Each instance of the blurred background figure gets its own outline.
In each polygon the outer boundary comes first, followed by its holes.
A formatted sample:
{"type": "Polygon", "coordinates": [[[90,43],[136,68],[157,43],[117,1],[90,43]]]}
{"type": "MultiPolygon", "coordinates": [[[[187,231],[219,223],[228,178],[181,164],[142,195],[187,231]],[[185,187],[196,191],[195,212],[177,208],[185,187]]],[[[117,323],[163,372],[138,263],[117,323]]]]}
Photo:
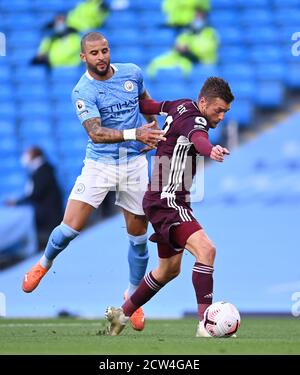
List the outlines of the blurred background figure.
{"type": "Polygon", "coordinates": [[[194,13],[194,19],[188,27],[177,36],[174,47],[170,51],[155,58],[153,60],[149,65],[147,69],[147,73],[151,77],[155,76],[160,69],[167,69],[180,68],[185,75],[189,75],[191,72],[194,64],[214,64],[217,62],[218,38],[217,33],[214,28],[208,25],[207,21],[206,12],[202,10],[196,10],[194,13]]]}
{"type": "Polygon", "coordinates": [[[101,27],[107,17],[109,13],[109,8],[106,2],[102,0],[87,0],[80,3],[73,9],[68,12],[66,22],[69,27],[75,29],[80,32],[97,28],[101,27]]]}
{"type": "Polygon", "coordinates": [[[46,159],[42,150],[38,147],[31,147],[22,154],[21,161],[22,165],[26,168],[29,176],[29,180],[25,188],[25,195],[17,199],[10,199],[6,201],[6,205],[13,206],[25,204],[29,204],[33,206],[34,211],[38,242],[38,248],[41,249],[45,246],[49,235],[55,226],[56,227],[62,221],[63,213],[62,194],[56,179],[53,167],[46,159]]]}
{"type": "Polygon", "coordinates": [[[79,55],[80,51],[80,36],[75,28],[68,25],[67,26],[65,14],[59,14],[55,16],[54,21],[50,23],[47,27],[50,30],[50,34],[42,39],[38,50],[38,54],[33,58],[31,62],[33,65],[37,65],[41,64],[51,68],[56,67],[67,67],[78,66],[80,63],[80,59],[79,55]]]}
{"type": "Polygon", "coordinates": [[[197,10],[200,10],[206,12],[210,11],[210,0],[164,0],[162,4],[162,9],[165,14],[167,18],[166,22],[168,26],[177,28],[189,26],[193,21],[195,17],[197,10]]]}

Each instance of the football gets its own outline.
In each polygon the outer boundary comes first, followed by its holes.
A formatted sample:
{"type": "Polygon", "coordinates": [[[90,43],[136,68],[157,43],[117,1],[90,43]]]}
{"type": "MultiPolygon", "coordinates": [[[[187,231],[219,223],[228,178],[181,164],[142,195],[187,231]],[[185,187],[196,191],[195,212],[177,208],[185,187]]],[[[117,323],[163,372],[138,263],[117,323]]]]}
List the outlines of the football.
{"type": "Polygon", "coordinates": [[[220,301],[214,303],[208,307],[205,311],[204,316],[204,326],[206,330],[211,336],[216,337],[229,337],[236,333],[240,325],[241,320],[239,312],[235,306],[228,302],[220,301]]]}

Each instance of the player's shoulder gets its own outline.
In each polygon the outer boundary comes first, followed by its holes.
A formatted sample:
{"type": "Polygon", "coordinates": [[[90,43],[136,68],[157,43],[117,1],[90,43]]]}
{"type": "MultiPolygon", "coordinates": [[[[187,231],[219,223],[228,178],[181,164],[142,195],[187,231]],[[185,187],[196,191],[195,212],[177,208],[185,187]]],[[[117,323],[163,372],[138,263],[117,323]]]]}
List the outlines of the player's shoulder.
{"type": "Polygon", "coordinates": [[[172,112],[177,112],[181,115],[185,113],[190,113],[188,114],[195,113],[200,113],[196,104],[191,99],[183,98],[184,99],[179,99],[172,101],[165,101],[162,106],[163,112],[165,108],[166,110],[167,108],[167,112],[174,111],[172,112]]]}
{"type": "Polygon", "coordinates": [[[116,63],[111,65],[116,68],[120,73],[129,74],[140,74],[141,72],[141,68],[137,65],[133,63],[116,63]]]}
{"type": "Polygon", "coordinates": [[[95,90],[95,88],[93,84],[92,83],[92,79],[89,78],[86,73],[84,73],[79,80],[75,86],[72,91],[72,96],[76,96],[86,94],[90,94],[94,92],[95,90]]]}

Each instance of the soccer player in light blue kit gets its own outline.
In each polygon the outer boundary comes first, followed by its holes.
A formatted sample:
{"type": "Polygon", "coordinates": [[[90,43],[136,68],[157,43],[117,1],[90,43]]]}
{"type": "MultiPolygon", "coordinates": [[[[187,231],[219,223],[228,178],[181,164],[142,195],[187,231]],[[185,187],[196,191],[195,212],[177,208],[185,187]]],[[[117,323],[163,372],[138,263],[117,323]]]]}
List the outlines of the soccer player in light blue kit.
{"type": "MultiPolygon", "coordinates": [[[[75,87],[72,94],[72,99],[78,118],[88,133],[89,137],[84,164],[81,175],[77,179],[69,198],[62,224],[54,229],[50,236],[44,253],[40,260],[25,275],[22,287],[24,291],[28,293],[33,291],[50,268],[55,258],[80,232],[84,228],[91,213],[102,203],[109,190],[116,189],[116,204],[122,208],[124,214],[129,240],[128,260],[130,273],[129,286],[125,293],[125,299],[129,298],[137,288],[145,273],[148,261],[147,238],[147,224],[142,207],[142,199],[148,183],[148,168],[144,148],[148,149],[155,148],[158,141],[164,140],[163,132],[159,130],[154,116],[147,116],[148,124],[142,126],[139,109],[138,98],[150,98],[144,87],[141,70],[135,64],[110,64],[110,50],[106,38],[98,32],[91,32],[83,36],[81,43],[81,59],[86,64],[87,70],[75,87]]],[[[131,321],[133,328],[140,331],[144,328],[144,315],[141,308],[131,321]]]]}

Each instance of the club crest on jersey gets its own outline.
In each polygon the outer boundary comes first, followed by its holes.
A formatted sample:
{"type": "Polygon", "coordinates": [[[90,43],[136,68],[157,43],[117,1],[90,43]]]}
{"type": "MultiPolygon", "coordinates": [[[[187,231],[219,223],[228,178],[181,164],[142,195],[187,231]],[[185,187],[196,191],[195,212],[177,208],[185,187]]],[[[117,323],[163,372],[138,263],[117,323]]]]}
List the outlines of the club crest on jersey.
{"type": "Polygon", "coordinates": [[[86,110],[85,109],[85,104],[83,100],[77,100],[76,103],[76,107],[78,111],[86,110]]]}
{"type": "Polygon", "coordinates": [[[78,194],[82,194],[85,190],[85,185],[83,183],[79,183],[75,188],[75,193],[78,194]]]}
{"type": "Polygon", "coordinates": [[[203,129],[206,127],[207,123],[206,119],[204,117],[198,116],[196,117],[195,118],[195,123],[194,128],[203,129]]]}
{"type": "Polygon", "coordinates": [[[124,84],[124,86],[125,90],[130,92],[130,90],[131,92],[134,88],[133,82],[130,81],[126,81],[124,84]]]}

